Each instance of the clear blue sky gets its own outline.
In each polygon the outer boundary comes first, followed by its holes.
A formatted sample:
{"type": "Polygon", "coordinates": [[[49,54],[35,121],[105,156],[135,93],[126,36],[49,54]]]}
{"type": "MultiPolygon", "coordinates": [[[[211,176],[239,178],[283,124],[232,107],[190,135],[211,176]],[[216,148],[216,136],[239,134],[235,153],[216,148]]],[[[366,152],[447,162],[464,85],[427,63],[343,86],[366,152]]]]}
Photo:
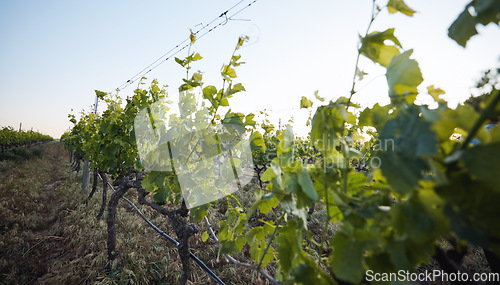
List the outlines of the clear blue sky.
{"type": "MultiPolygon", "coordinates": [[[[198,23],[206,24],[239,1],[234,0],[148,1],[117,0],[106,1],[0,0],[0,125],[18,127],[21,121],[24,129],[34,129],[57,137],[70,126],[67,116],[73,108],[77,114],[82,109],[89,110],[94,101],[94,90],[112,91],[189,35],[189,29],[199,29],[198,23]]],[[[236,17],[251,21],[231,21],[198,41],[193,49],[205,57],[194,69],[203,71],[206,84],[221,86],[219,72],[221,65],[228,60],[239,34],[248,34],[251,38],[250,43],[240,51],[245,64],[237,70],[239,80],[248,90],[230,101],[234,111],[255,112],[264,108],[273,110],[273,120],[281,118],[284,123],[293,115],[297,121],[304,122],[308,112],[298,110],[300,96],[312,97],[314,90],[319,90],[321,96],[331,99],[347,95],[352,81],[358,34],[363,33],[369,21],[371,4],[370,0],[343,1],[323,0],[305,1],[283,0],[260,0],[236,17]]],[[[400,14],[389,15],[385,10],[372,25],[372,31],[395,27],[397,36],[405,49],[414,49],[413,57],[419,62],[425,80],[421,88],[434,84],[446,91],[451,105],[464,100],[472,86],[484,70],[497,66],[500,53],[500,29],[496,26],[478,27],[480,35],[472,38],[465,50],[447,37],[447,29],[469,1],[465,0],[426,1],[406,0],[407,4],[419,12],[412,18],[400,14]]],[[[370,74],[359,86],[371,82],[358,93],[353,100],[365,106],[388,102],[384,70],[363,59],[359,66],[370,74]]],[[[148,75],[148,79],[157,78],[162,84],[168,84],[170,97],[178,97],[177,88],[185,72],[173,61],[167,61],[148,75]]],[[[135,84],[119,93],[125,96],[133,91],[135,84]]]]}

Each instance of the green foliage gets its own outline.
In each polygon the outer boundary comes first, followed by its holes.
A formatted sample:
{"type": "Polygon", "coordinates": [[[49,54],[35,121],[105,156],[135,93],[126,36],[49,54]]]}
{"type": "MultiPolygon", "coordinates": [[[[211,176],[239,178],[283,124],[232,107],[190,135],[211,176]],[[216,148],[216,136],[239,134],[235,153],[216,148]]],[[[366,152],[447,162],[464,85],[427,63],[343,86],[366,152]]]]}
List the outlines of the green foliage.
{"type": "Polygon", "coordinates": [[[29,158],[30,158],[30,152],[27,150],[23,148],[16,148],[11,150],[13,154],[18,156],[25,160],[29,158]]]}
{"type": "Polygon", "coordinates": [[[354,283],[359,283],[362,279],[364,275],[364,268],[362,262],[364,247],[362,243],[351,239],[342,233],[337,233],[334,237],[331,243],[334,249],[331,259],[332,267],[333,271],[338,278],[354,283]]]}
{"type": "MultiPolygon", "coordinates": [[[[405,51],[391,28],[381,32],[367,32],[361,39],[359,53],[385,68],[391,105],[362,109],[351,102],[355,87],[349,96],[327,102],[315,92],[314,96],[320,103],[311,120],[311,131],[308,138],[296,138],[290,125],[279,131],[270,123],[266,112],[261,112],[262,118],[227,110],[220,115],[220,107],[229,107],[232,96],[246,90],[241,83],[236,83],[236,67],[242,64],[240,55],[232,54],[230,60],[221,68],[222,86],[205,85],[200,71],[189,76],[190,64],[202,58],[198,53],[189,53],[185,59],[175,59],[186,71],[187,75],[179,89],[181,94],[179,108],[182,116],[172,116],[173,123],[165,132],[179,137],[178,143],[192,154],[182,160],[194,170],[210,174],[205,167],[194,168],[189,162],[199,162],[202,150],[218,155],[234,142],[227,142],[224,134],[211,136],[207,142],[193,143],[191,131],[197,123],[207,134],[216,124],[238,126],[238,133],[247,132],[260,185],[255,191],[255,202],[247,210],[233,193],[216,203],[226,203],[225,217],[216,228],[222,254],[244,253],[257,269],[276,264],[276,277],[285,284],[334,284],[339,281],[361,284],[367,269],[377,272],[396,272],[402,269],[411,271],[430,260],[440,240],[448,240],[458,253],[466,243],[482,247],[500,255],[500,208],[499,167],[500,129],[497,125],[486,132],[484,125],[500,113],[500,94],[494,87],[487,90],[479,108],[463,105],[451,110],[439,96],[445,92],[431,84],[426,91],[439,104],[436,109],[414,105],[423,77],[417,61],[410,58],[412,50],[405,51]],[[318,205],[321,210],[322,219],[311,229],[308,212],[318,205]],[[331,232],[332,223],[340,222],[336,233],[331,232]],[[352,169],[362,164],[366,167],[359,172],[352,169]],[[480,144],[470,143],[474,137],[480,144]]],[[[123,108],[119,98],[110,98],[109,94],[98,93],[108,104],[108,108],[102,115],[82,114],[80,121],[70,116],[75,125],[63,140],[69,149],[83,154],[92,161],[93,166],[119,177],[132,167],[138,167],[138,153],[134,138],[133,118],[143,109],[162,98],[166,100],[166,93],[154,80],[149,90],[136,89],[123,108]]],[[[177,205],[183,198],[174,166],[171,171],[151,171],[141,183],[157,202],[177,205]]],[[[496,8],[496,1],[471,2],[478,15],[471,17],[467,8],[449,30],[464,45],[472,34],[471,23],[486,23],[498,20],[484,8],[496,8]]],[[[416,12],[400,0],[390,0],[386,7],[391,14],[398,12],[411,16],[416,12]]],[[[189,209],[192,219],[199,222],[206,216],[212,203],[189,209]]],[[[313,101],[302,96],[300,106],[313,112],[313,101]]],[[[366,74],[356,65],[353,85],[366,74]]],[[[208,183],[194,179],[193,190],[208,183]]],[[[234,52],[239,50],[246,38],[239,38],[234,52]]],[[[201,239],[206,242],[209,234],[205,230],[201,239]]],[[[379,12],[372,14],[371,24],[379,12]]]]}
{"type": "Polygon", "coordinates": [[[385,67],[387,67],[391,62],[392,58],[400,53],[399,48],[403,48],[402,47],[399,41],[394,35],[394,29],[387,29],[387,30],[383,32],[373,32],[369,34],[360,41],[362,45],[360,49],[360,53],[371,59],[373,61],[385,67]],[[387,45],[385,41],[390,41],[395,45],[387,45]]]}
{"type": "Polygon", "coordinates": [[[203,232],[203,233],[201,237],[203,242],[206,242],[208,239],[209,235],[207,231],[203,232]]]}
{"type": "Polygon", "coordinates": [[[305,253],[302,249],[302,237],[297,230],[297,223],[295,220],[291,220],[289,223],[280,230],[280,235],[275,239],[278,245],[277,249],[279,262],[281,270],[285,273],[289,274],[290,270],[291,269],[300,264],[300,259],[305,253]]]}
{"type": "Polygon", "coordinates": [[[424,159],[437,153],[437,142],[436,135],[431,129],[431,124],[419,118],[419,110],[415,105],[408,109],[404,109],[399,112],[397,117],[386,122],[385,126],[380,132],[380,141],[383,142],[382,149],[379,154],[381,161],[381,169],[388,182],[397,193],[405,194],[411,191],[419,185],[419,181],[423,178],[422,175],[428,168],[424,159]]]}
{"type": "Polygon", "coordinates": [[[498,166],[500,162],[500,143],[497,142],[492,144],[482,145],[469,149],[465,150],[461,156],[465,167],[472,177],[496,191],[500,191],[500,187],[498,187],[498,179],[500,176],[500,169],[498,166]]]}
{"type": "Polygon", "coordinates": [[[388,105],[384,106],[380,106],[377,102],[372,108],[367,108],[363,110],[360,114],[358,119],[360,126],[373,126],[375,129],[380,130],[385,126],[386,122],[395,116],[395,112],[391,114],[388,112],[392,110],[392,106],[388,105]]]}
{"type": "Polygon", "coordinates": [[[393,104],[398,104],[403,98],[407,103],[412,104],[415,100],[416,96],[418,93],[417,88],[423,80],[423,78],[417,62],[414,60],[409,58],[413,51],[409,50],[405,52],[393,58],[393,59],[387,68],[387,73],[386,75],[389,88],[389,95],[393,104]]]}
{"type": "Polygon", "coordinates": [[[491,23],[500,24],[500,2],[493,0],[474,0],[467,5],[464,10],[452,24],[449,28],[449,37],[456,41],[461,46],[465,47],[470,38],[478,33],[476,29],[476,24],[481,24],[485,26],[491,23]],[[473,16],[469,10],[470,9],[474,9],[475,15],[473,16]]]}
{"type": "Polygon", "coordinates": [[[313,106],[313,102],[305,97],[306,96],[302,96],[302,98],[300,102],[300,108],[309,108],[313,106]]]}
{"type": "Polygon", "coordinates": [[[387,5],[388,11],[392,14],[398,12],[400,12],[408,16],[412,17],[416,11],[415,11],[408,6],[406,4],[403,0],[389,0],[388,4],[387,5]]]}
{"type": "MultiPolygon", "coordinates": [[[[376,105],[362,111],[358,117],[351,111],[356,108],[345,97],[318,108],[312,121],[311,144],[319,154],[315,164],[306,168],[294,162],[293,135],[286,129],[278,135],[277,156],[260,178],[269,183],[266,188],[269,194],[257,195],[256,205],[265,210],[292,216],[276,238],[279,264],[284,280],[300,283],[329,283],[328,274],[318,265],[325,266],[339,280],[355,283],[361,283],[367,268],[379,272],[396,272],[401,269],[412,271],[434,254],[434,247],[438,240],[459,236],[458,244],[463,240],[498,252],[498,228],[492,225],[499,214],[493,204],[498,202],[498,168],[499,163],[496,127],[490,133],[479,127],[494,110],[496,90],[490,91],[485,104],[493,107],[483,107],[481,115],[470,107],[460,106],[455,110],[447,108],[440,96],[444,91],[432,85],[426,90],[439,104],[439,108],[432,110],[425,106],[415,106],[414,102],[423,79],[418,63],[410,57],[412,50],[400,53],[401,45],[392,28],[383,32],[370,33],[362,38],[360,53],[387,68],[387,80],[392,104],[387,106],[376,105]],[[291,229],[295,226],[306,231],[304,237],[308,236],[300,210],[311,206],[312,201],[325,205],[327,213],[323,233],[331,221],[342,221],[342,226],[327,245],[324,239],[318,244],[320,256],[323,249],[331,251],[329,258],[314,262],[301,243],[301,236],[291,229]],[[351,162],[358,158],[356,150],[362,150],[362,160],[379,159],[380,168],[374,167],[364,174],[351,172],[351,162]],[[367,131],[371,138],[363,147],[352,139],[367,131]],[[482,144],[474,147],[465,143],[465,137],[476,137],[482,144]],[[280,203],[271,207],[262,206],[276,196],[280,203]],[[300,180],[306,169],[312,179],[303,184],[300,180]],[[463,136],[459,143],[453,139],[458,134],[463,136]],[[304,187],[312,182],[312,188],[304,187]]],[[[388,9],[392,13],[399,11],[410,16],[415,12],[402,1],[390,1],[388,9]]],[[[309,99],[302,97],[301,107],[310,107],[309,99]]]]}
{"type": "Polygon", "coordinates": [[[51,141],[54,139],[48,135],[44,135],[40,133],[29,130],[30,131],[22,131],[24,130],[17,131],[10,127],[4,127],[0,129],[0,147],[3,149],[34,143],[45,141],[51,141]]]}

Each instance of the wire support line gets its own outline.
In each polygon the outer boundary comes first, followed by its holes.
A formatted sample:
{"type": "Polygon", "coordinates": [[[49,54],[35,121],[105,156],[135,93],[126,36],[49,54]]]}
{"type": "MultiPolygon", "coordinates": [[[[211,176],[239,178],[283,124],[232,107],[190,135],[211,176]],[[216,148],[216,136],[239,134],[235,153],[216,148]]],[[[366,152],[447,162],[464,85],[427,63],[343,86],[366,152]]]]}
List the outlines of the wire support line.
{"type": "MultiPolygon", "coordinates": [[[[126,201],[129,205],[133,207],[134,209],[141,217],[146,223],[162,236],[172,243],[177,247],[181,244],[161,230],[155,225],[140,211],[135,204],[125,197],[122,196],[121,198],[126,201]]],[[[225,285],[225,283],[214,273],[197,257],[190,251],[190,257],[213,279],[220,285],[225,285]]],[[[117,192],[109,181],[107,183],[114,192],[117,192]]],[[[98,174],[99,178],[103,180],[100,174],[98,174]]]]}
{"type": "MultiPolygon", "coordinates": [[[[200,39],[217,28],[226,24],[230,20],[235,20],[233,17],[237,15],[246,9],[251,6],[256,2],[259,0],[255,0],[251,2],[246,6],[244,6],[244,7],[233,14],[231,16],[227,17],[227,11],[220,15],[225,15],[227,20],[216,25],[199,36],[198,39],[200,39]]],[[[238,20],[241,20],[239,19],[235,19],[238,20]]]]}
{"type": "MultiPolygon", "coordinates": [[[[117,91],[121,91],[155,69],[164,62],[170,59],[181,51],[188,47],[191,43],[190,40],[190,36],[169,50],[160,57],[144,68],[116,89],[117,91]]],[[[228,13],[240,5],[247,0],[241,0],[230,8],[223,12],[217,17],[205,25],[201,24],[202,27],[192,33],[199,39],[218,28],[218,27],[226,25],[232,18],[240,13],[252,5],[259,0],[254,0],[236,12],[228,16],[228,13]],[[201,31],[206,30],[207,31],[199,36],[198,35],[201,31]],[[214,26],[213,24],[218,21],[220,22],[214,26]],[[211,26],[211,28],[207,30],[211,26]]]]}

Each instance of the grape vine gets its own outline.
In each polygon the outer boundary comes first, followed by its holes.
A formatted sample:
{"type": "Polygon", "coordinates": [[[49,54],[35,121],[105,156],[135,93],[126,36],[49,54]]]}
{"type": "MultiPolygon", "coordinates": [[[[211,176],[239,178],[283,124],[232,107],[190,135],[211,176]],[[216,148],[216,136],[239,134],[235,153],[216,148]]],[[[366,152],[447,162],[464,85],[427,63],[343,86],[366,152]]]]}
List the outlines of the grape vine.
{"type": "MultiPolygon", "coordinates": [[[[500,126],[490,124],[492,119],[500,116],[500,93],[494,86],[487,91],[479,109],[465,104],[451,110],[439,96],[445,92],[433,85],[422,90],[423,77],[417,61],[412,58],[412,50],[404,50],[393,28],[382,31],[371,31],[374,21],[383,9],[411,17],[416,12],[400,0],[391,0],[382,9],[374,1],[369,25],[360,42],[351,91],[345,96],[328,102],[316,93],[314,99],[302,98],[300,106],[309,110],[311,131],[307,139],[296,137],[290,125],[278,131],[261,111],[262,122],[258,125],[254,115],[231,112],[228,100],[245,89],[241,83],[236,83],[236,68],[242,63],[237,52],[247,38],[240,38],[228,63],[221,68],[222,87],[204,86],[202,72],[191,72],[191,68],[203,56],[189,50],[187,58],[175,60],[187,71],[179,90],[179,114],[169,116],[169,125],[158,123],[161,115],[174,107],[165,90],[154,79],[147,91],[139,88],[124,103],[119,96],[96,91],[99,98],[107,103],[107,110],[100,115],[83,113],[79,121],[69,116],[75,127],[61,138],[67,149],[90,161],[92,167],[104,177],[108,174],[118,187],[108,202],[108,249],[109,267],[115,266],[116,247],[114,218],[117,202],[129,189],[137,189],[140,202],[167,216],[180,241],[179,253],[183,267],[180,283],[186,285],[190,269],[188,240],[197,232],[204,230],[202,237],[205,242],[211,236],[220,246],[220,253],[234,264],[251,268],[274,284],[341,284],[366,282],[366,271],[391,273],[401,270],[412,272],[433,258],[445,272],[467,271],[462,264],[468,247],[482,247],[492,272],[500,269],[500,229],[499,218],[500,188],[497,180],[500,175],[500,126]],[[248,138],[252,152],[253,168],[258,179],[253,205],[246,207],[237,195],[210,181],[218,177],[211,165],[203,164],[203,153],[210,152],[215,156],[227,152],[231,167],[226,170],[237,178],[236,188],[242,189],[242,176],[235,168],[243,162],[231,149],[244,138],[248,138]],[[390,105],[362,109],[351,101],[356,95],[356,83],[364,78],[358,65],[361,55],[385,68],[390,105]],[[190,195],[195,192],[206,198],[208,188],[217,189],[225,198],[191,207],[190,195]],[[224,206],[226,219],[213,227],[208,220],[208,209],[224,206]],[[434,98],[438,108],[414,104],[418,94],[428,94],[434,98]],[[191,184],[183,184],[189,171],[207,174],[208,179],[190,178],[191,184]],[[320,226],[312,229],[310,223],[313,212],[322,212],[320,226]],[[146,154],[158,145],[166,154],[153,159],[146,154]],[[141,141],[140,131],[153,136],[157,142],[141,141]],[[136,119],[141,112],[145,112],[145,123],[139,128],[136,119]],[[200,140],[193,130],[201,131],[206,140],[200,140]],[[243,261],[231,256],[241,254],[249,260],[243,261]],[[451,246],[445,250],[439,245],[444,242],[451,246]],[[330,230],[335,224],[340,228],[334,233],[330,230]],[[312,117],[313,105],[320,103],[312,117]],[[150,165],[144,165],[144,161],[155,161],[150,165]],[[226,132],[217,131],[221,126],[226,132]]],[[[463,46],[473,34],[457,27],[493,22],[498,24],[498,5],[482,6],[473,0],[450,28],[450,36],[463,46]],[[470,17],[469,8],[475,8],[478,16],[470,17]],[[497,11],[493,13],[485,12],[487,8],[497,11]]]]}

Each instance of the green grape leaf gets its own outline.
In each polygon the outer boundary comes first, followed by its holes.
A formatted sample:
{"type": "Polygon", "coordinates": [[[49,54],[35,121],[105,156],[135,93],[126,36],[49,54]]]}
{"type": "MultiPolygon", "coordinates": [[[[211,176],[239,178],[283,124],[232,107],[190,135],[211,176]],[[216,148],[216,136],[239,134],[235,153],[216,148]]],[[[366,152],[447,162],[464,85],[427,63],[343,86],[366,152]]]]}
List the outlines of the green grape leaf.
{"type": "Polygon", "coordinates": [[[446,92],[439,88],[435,88],[434,85],[431,85],[427,87],[428,94],[432,96],[435,102],[441,103],[445,103],[445,100],[444,100],[438,97],[446,92]]]}
{"type": "Polygon", "coordinates": [[[374,62],[380,64],[385,67],[389,65],[394,56],[398,55],[400,53],[399,48],[401,48],[401,45],[399,41],[394,35],[394,29],[389,29],[383,32],[373,32],[369,34],[361,40],[362,45],[360,49],[361,54],[363,54],[374,62]],[[392,41],[395,45],[386,45],[385,42],[388,41],[392,41]]]}
{"type": "Polygon", "coordinates": [[[493,0],[480,0],[474,2],[474,7],[477,14],[476,18],[478,23],[486,26],[488,24],[492,22],[498,25],[500,22],[500,2],[493,0]]]}
{"type": "Polygon", "coordinates": [[[161,189],[160,189],[155,193],[153,197],[155,201],[160,203],[165,202],[168,198],[170,194],[170,192],[168,188],[163,188],[161,189]]]}
{"type": "Polygon", "coordinates": [[[282,208],[286,213],[290,213],[291,214],[296,218],[299,223],[299,228],[302,229],[307,229],[307,213],[306,208],[301,208],[299,209],[296,201],[294,197],[286,197],[280,200],[282,208]]]}
{"type": "Polygon", "coordinates": [[[302,96],[300,103],[300,107],[301,109],[304,108],[309,108],[313,106],[313,102],[305,97],[306,96],[302,96]]]}
{"type": "Polygon", "coordinates": [[[202,241],[205,242],[208,240],[209,236],[208,232],[206,231],[204,231],[201,237],[202,241]]]}
{"type": "Polygon", "coordinates": [[[382,252],[380,253],[373,253],[365,258],[365,261],[369,269],[374,271],[372,272],[393,272],[395,271],[390,258],[389,254],[386,252],[382,252]]]}
{"type": "Polygon", "coordinates": [[[233,86],[228,87],[224,95],[224,97],[230,97],[234,94],[242,91],[246,91],[244,87],[241,83],[238,83],[233,86]]]}
{"type": "Polygon", "coordinates": [[[386,75],[389,88],[389,95],[392,103],[399,103],[403,95],[408,103],[413,103],[418,93],[417,88],[423,80],[421,72],[417,62],[414,60],[409,58],[413,51],[412,49],[394,57],[388,66],[386,75]]]}
{"type": "Polygon", "coordinates": [[[281,175],[281,170],[277,171],[278,169],[277,165],[272,163],[271,162],[271,167],[268,167],[262,175],[261,178],[261,180],[265,182],[267,181],[271,181],[271,179],[277,177],[277,175],[281,175]],[[272,166],[275,165],[275,167],[272,166]],[[278,172],[280,173],[277,173],[278,172]]]}
{"type": "Polygon", "coordinates": [[[285,153],[291,151],[294,143],[294,135],[292,127],[289,124],[285,129],[279,136],[280,143],[278,145],[278,156],[283,153],[285,153]]]}
{"type": "Polygon", "coordinates": [[[371,109],[367,108],[362,111],[359,117],[359,125],[364,126],[371,126],[375,128],[380,131],[388,120],[389,120],[395,116],[394,112],[389,115],[389,111],[393,108],[389,105],[384,106],[380,106],[377,102],[371,109]]]}
{"type": "Polygon", "coordinates": [[[222,241],[224,241],[232,238],[231,237],[228,221],[222,220],[220,223],[220,225],[218,235],[218,239],[222,241]]]}
{"type": "Polygon", "coordinates": [[[403,153],[398,155],[394,152],[382,152],[379,156],[382,161],[381,168],[384,176],[395,191],[402,194],[405,194],[413,190],[418,185],[419,181],[422,177],[421,173],[427,169],[426,165],[423,161],[410,156],[403,153]]]}
{"type": "Polygon", "coordinates": [[[475,27],[477,22],[475,18],[471,15],[467,8],[458,16],[458,17],[452,24],[449,28],[448,36],[454,40],[460,45],[465,48],[467,42],[470,38],[478,33],[475,27]]]}
{"type": "Polygon", "coordinates": [[[461,156],[465,166],[471,175],[487,185],[493,190],[500,192],[500,185],[499,181],[500,175],[500,143],[493,143],[495,144],[481,145],[465,150],[461,156]]]}
{"type": "Polygon", "coordinates": [[[250,247],[249,251],[253,261],[259,262],[262,257],[262,265],[264,268],[268,263],[274,259],[275,255],[273,248],[269,248],[265,254],[265,249],[267,246],[264,239],[269,233],[262,227],[255,227],[246,234],[245,238],[250,247]]]}
{"type": "Polygon", "coordinates": [[[145,192],[154,192],[156,189],[154,183],[155,177],[153,173],[155,172],[151,172],[147,174],[141,182],[142,187],[147,191],[145,192]]]}
{"type": "Polygon", "coordinates": [[[264,231],[263,227],[259,226],[252,228],[246,235],[245,237],[248,243],[252,242],[255,238],[256,241],[260,241],[264,239],[266,235],[266,234],[264,231]]]}
{"type": "Polygon", "coordinates": [[[440,225],[436,223],[421,204],[420,201],[412,197],[410,200],[395,204],[391,208],[391,214],[395,230],[396,230],[397,238],[412,240],[415,244],[424,243],[433,241],[435,237],[434,235],[440,232],[438,228],[440,225]]]}
{"type": "Polygon", "coordinates": [[[491,188],[461,169],[456,169],[456,165],[450,168],[456,171],[447,172],[449,183],[436,187],[436,193],[443,198],[446,203],[444,209],[444,213],[448,218],[451,228],[459,237],[479,246],[486,247],[490,247],[490,242],[497,238],[500,231],[500,223],[497,222],[500,215],[500,192],[491,188]]]}
{"type": "Polygon", "coordinates": [[[235,239],[236,248],[238,252],[242,252],[241,251],[246,243],[246,239],[242,236],[240,236],[235,239]]]}
{"type": "Polygon", "coordinates": [[[350,112],[346,111],[344,99],[348,100],[342,96],[336,103],[331,103],[330,105],[318,107],[312,121],[311,138],[311,143],[317,148],[322,149],[326,147],[327,140],[334,138],[330,137],[326,138],[327,134],[334,132],[340,135],[342,133],[344,126],[344,122],[355,125],[356,121],[356,117],[350,112]]]}
{"type": "MultiPolygon", "coordinates": [[[[276,254],[273,247],[269,247],[263,259],[262,260],[261,266],[264,267],[266,267],[267,266],[269,262],[273,261],[275,258],[276,254]]],[[[263,255],[263,252],[262,253],[263,255]]]]}
{"type": "Polygon", "coordinates": [[[192,58],[192,61],[197,61],[202,59],[202,57],[199,53],[195,53],[192,58]]]}
{"type": "Polygon", "coordinates": [[[298,178],[296,173],[290,172],[285,172],[282,177],[283,181],[283,185],[287,192],[297,194],[299,190],[300,186],[298,182],[298,178]]]}
{"type": "Polygon", "coordinates": [[[333,247],[333,251],[330,257],[333,272],[337,278],[353,283],[359,283],[362,281],[365,271],[362,260],[363,258],[364,248],[363,243],[359,242],[348,237],[340,231],[333,236],[331,243],[333,247]]]}
{"type": "Polygon", "coordinates": [[[478,33],[476,29],[476,24],[481,24],[485,26],[491,23],[495,23],[498,25],[500,22],[500,2],[493,0],[481,0],[477,1],[471,1],[464,10],[450,26],[448,35],[464,48],[467,42],[470,38],[478,33]],[[474,16],[468,11],[472,7],[475,11],[474,16]]]}
{"type": "Polygon", "coordinates": [[[268,200],[260,200],[259,203],[259,209],[260,213],[264,214],[268,213],[271,209],[275,208],[278,206],[279,202],[278,198],[274,197],[268,200]]]}
{"type": "Polygon", "coordinates": [[[248,41],[249,37],[247,36],[240,36],[237,43],[237,48],[235,49],[237,49],[243,45],[245,41],[248,41]]]}
{"type": "Polygon", "coordinates": [[[490,243],[489,244],[487,233],[473,226],[464,216],[459,214],[455,211],[451,205],[446,205],[444,211],[449,219],[451,228],[460,238],[464,239],[477,246],[485,247],[489,247],[490,243]]]}
{"type": "Polygon", "coordinates": [[[237,62],[241,57],[241,55],[233,55],[231,59],[231,64],[232,62],[234,66],[238,66],[239,64],[237,62]]]}
{"type": "Polygon", "coordinates": [[[301,255],[302,247],[302,241],[301,236],[297,230],[297,222],[291,218],[283,228],[279,230],[280,235],[276,237],[277,248],[279,264],[284,272],[288,273],[290,269],[297,265],[299,259],[301,255]]]}
{"type": "Polygon", "coordinates": [[[315,98],[321,102],[324,102],[325,100],[325,98],[319,96],[319,90],[316,90],[315,92],[314,90],[314,94],[315,98]]]}
{"type": "Polygon", "coordinates": [[[315,189],[312,181],[307,169],[303,169],[298,175],[298,182],[301,187],[302,191],[311,199],[314,201],[318,201],[318,195],[315,189]]]}
{"type": "Polygon", "coordinates": [[[254,114],[249,114],[245,116],[245,122],[244,122],[246,126],[254,126],[258,123],[254,120],[255,116],[254,114]]]}
{"type": "Polygon", "coordinates": [[[245,91],[245,90],[244,86],[240,83],[238,83],[234,85],[232,89],[232,90],[239,91],[237,92],[241,91],[245,91]]]}
{"type": "Polygon", "coordinates": [[[223,99],[219,101],[220,106],[229,106],[229,103],[227,98],[223,98],[223,99]]]}
{"type": "Polygon", "coordinates": [[[194,221],[197,222],[201,221],[206,216],[208,212],[208,207],[209,209],[211,205],[210,203],[206,203],[208,204],[201,205],[197,207],[194,207],[190,209],[190,214],[193,218],[194,221]]]}
{"type": "Polygon", "coordinates": [[[213,96],[217,94],[217,88],[214,86],[206,86],[202,91],[203,93],[203,97],[208,100],[209,100],[212,105],[215,108],[219,107],[218,106],[216,101],[213,96]]]}
{"type": "Polygon", "coordinates": [[[303,257],[301,263],[297,266],[293,268],[291,274],[293,278],[294,283],[289,284],[302,284],[307,285],[311,284],[318,285],[325,285],[336,284],[329,275],[327,275],[324,271],[317,267],[314,261],[309,257],[303,257]]]}
{"type": "Polygon", "coordinates": [[[251,145],[251,149],[254,150],[258,150],[262,152],[265,152],[266,150],[266,145],[261,133],[256,131],[254,132],[253,132],[250,138],[251,145]]]}
{"type": "Polygon", "coordinates": [[[236,222],[233,227],[234,228],[234,232],[238,234],[242,234],[244,228],[248,223],[247,215],[244,213],[239,213],[239,216],[236,222]]]}
{"type": "Polygon", "coordinates": [[[395,12],[400,12],[408,16],[412,17],[416,11],[412,9],[402,0],[389,0],[388,4],[387,5],[388,11],[392,14],[397,13],[395,12]]]}
{"type": "Polygon", "coordinates": [[[419,115],[419,109],[415,105],[404,111],[400,111],[396,118],[392,119],[386,123],[380,134],[381,147],[382,151],[378,152],[381,162],[381,169],[383,175],[396,192],[405,194],[413,190],[419,183],[423,171],[428,170],[428,167],[423,158],[434,155],[437,151],[437,142],[436,135],[431,129],[431,123],[421,119],[419,115]]]}
{"type": "Polygon", "coordinates": [[[279,165],[283,167],[293,162],[294,149],[294,140],[295,138],[292,127],[288,124],[284,131],[282,131],[278,137],[279,143],[277,146],[277,154],[279,161],[279,165]]]}
{"type": "Polygon", "coordinates": [[[175,56],[175,61],[179,64],[184,67],[186,65],[185,61],[180,59],[176,57],[175,56]]]}
{"type": "MultiPolygon", "coordinates": [[[[455,109],[446,109],[439,112],[439,119],[435,121],[432,128],[438,135],[439,141],[445,141],[449,140],[450,136],[456,131],[463,131],[462,135],[466,135],[466,132],[471,129],[475,121],[479,118],[479,114],[474,110],[472,106],[468,105],[460,105],[455,109]]],[[[481,129],[477,135],[477,138],[481,140],[485,140],[486,136],[484,129],[481,129]]]]}
{"type": "Polygon", "coordinates": [[[104,100],[105,96],[109,95],[108,94],[108,93],[97,90],[95,90],[96,95],[100,100],[104,100]]]}
{"type": "Polygon", "coordinates": [[[491,128],[490,128],[489,132],[491,140],[491,142],[500,142],[500,124],[499,126],[498,124],[491,128]]]}
{"type": "Polygon", "coordinates": [[[236,243],[236,242],[232,240],[227,240],[229,241],[225,241],[221,242],[220,247],[220,252],[223,254],[230,254],[235,252],[237,248],[236,243]]]}
{"type": "Polygon", "coordinates": [[[223,68],[222,74],[225,76],[227,76],[231,78],[236,78],[237,76],[235,71],[234,68],[233,68],[229,65],[225,65],[224,70],[223,68]]]}
{"type": "Polygon", "coordinates": [[[390,259],[394,265],[395,265],[398,270],[406,270],[411,271],[413,268],[412,264],[408,257],[407,252],[407,250],[404,242],[400,242],[396,241],[395,242],[389,243],[386,248],[387,252],[389,253],[390,259]]]}
{"type": "Polygon", "coordinates": [[[201,86],[202,80],[202,74],[199,72],[197,72],[192,75],[191,81],[195,83],[196,86],[193,87],[200,86],[201,86]]]}
{"type": "Polygon", "coordinates": [[[353,172],[355,173],[350,173],[348,177],[348,191],[354,195],[359,193],[362,192],[367,189],[368,181],[367,182],[367,177],[361,172],[353,172]]]}
{"type": "Polygon", "coordinates": [[[245,117],[244,114],[240,113],[233,113],[229,110],[222,121],[223,124],[234,125],[244,126],[243,119],[245,117]]]}

